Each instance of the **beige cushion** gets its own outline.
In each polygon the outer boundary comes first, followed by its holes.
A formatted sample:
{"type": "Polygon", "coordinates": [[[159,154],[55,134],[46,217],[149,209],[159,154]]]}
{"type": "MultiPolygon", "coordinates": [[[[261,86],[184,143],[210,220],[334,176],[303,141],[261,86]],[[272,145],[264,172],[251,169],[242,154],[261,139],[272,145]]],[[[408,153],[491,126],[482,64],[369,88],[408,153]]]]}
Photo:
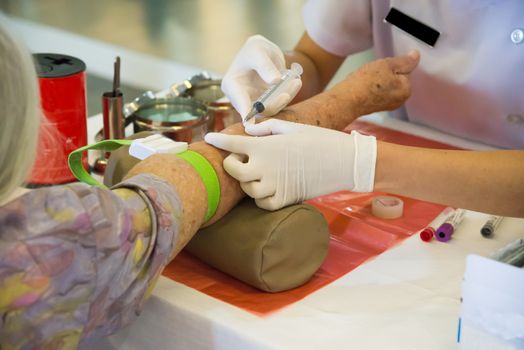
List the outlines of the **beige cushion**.
{"type": "Polygon", "coordinates": [[[185,249],[210,265],[259,289],[270,292],[279,292],[297,287],[308,281],[321,265],[327,254],[329,238],[327,224],[321,213],[314,207],[304,204],[291,206],[272,212],[258,208],[252,199],[246,198],[220,220],[214,224],[199,231],[188,244],[185,249]]]}

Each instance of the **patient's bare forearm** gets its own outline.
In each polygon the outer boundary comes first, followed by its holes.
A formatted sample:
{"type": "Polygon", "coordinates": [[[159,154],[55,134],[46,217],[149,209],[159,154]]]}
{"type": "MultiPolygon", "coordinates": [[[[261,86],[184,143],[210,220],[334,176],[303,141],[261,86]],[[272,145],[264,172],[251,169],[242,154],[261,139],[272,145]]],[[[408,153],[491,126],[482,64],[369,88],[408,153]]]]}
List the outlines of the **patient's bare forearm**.
{"type": "Polygon", "coordinates": [[[343,129],[361,115],[357,108],[358,106],[350,101],[350,96],[344,96],[344,98],[340,98],[332,91],[327,91],[302,102],[295,104],[284,109],[274,117],[279,119],[337,130],[343,129]]]}

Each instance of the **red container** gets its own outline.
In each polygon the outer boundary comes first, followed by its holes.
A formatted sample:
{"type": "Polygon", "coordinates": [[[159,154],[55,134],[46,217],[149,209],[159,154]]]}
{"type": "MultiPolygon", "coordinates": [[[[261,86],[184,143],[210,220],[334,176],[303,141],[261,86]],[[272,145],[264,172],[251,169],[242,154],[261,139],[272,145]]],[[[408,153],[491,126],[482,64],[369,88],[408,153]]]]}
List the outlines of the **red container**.
{"type": "MultiPolygon", "coordinates": [[[[38,148],[35,163],[28,183],[34,186],[59,184],[77,181],[69,169],[67,161],[70,152],[87,144],[86,78],[85,69],[85,63],[79,59],[70,56],[59,54],[33,54],[38,73],[42,111],[45,117],[40,126],[38,148]]],[[[87,156],[85,153],[83,159],[84,166],[88,169],[87,156]]]]}

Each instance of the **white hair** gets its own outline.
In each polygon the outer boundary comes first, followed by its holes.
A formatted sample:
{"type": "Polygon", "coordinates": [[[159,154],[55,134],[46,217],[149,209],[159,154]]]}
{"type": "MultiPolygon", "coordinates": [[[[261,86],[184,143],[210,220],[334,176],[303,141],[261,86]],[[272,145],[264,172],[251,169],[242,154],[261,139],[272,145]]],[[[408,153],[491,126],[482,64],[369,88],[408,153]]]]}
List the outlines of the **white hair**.
{"type": "MultiPolygon", "coordinates": [[[[26,180],[34,160],[36,149],[40,121],[39,102],[39,95],[35,68],[32,57],[26,48],[22,46],[6,28],[0,24],[0,203],[4,200],[18,187],[26,180]]],[[[6,23],[7,19],[0,12],[0,23],[6,23]]]]}

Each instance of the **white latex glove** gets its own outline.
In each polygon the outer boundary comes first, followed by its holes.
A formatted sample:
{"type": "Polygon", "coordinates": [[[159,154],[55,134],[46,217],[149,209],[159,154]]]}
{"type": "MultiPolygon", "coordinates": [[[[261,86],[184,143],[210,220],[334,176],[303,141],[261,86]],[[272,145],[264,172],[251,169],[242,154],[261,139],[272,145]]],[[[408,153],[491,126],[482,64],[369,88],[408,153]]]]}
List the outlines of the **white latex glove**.
{"type": "MultiPolygon", "coordinates": [[[[266,91],[269,86],[278,82],[286,68],[284,55],[278,46],[260,35],[256,35],[250,37],[237,54],[222,80],[221,88],[232,104],[242,117],[246,116],[252,108],[254,102],[266,91]]],[[[296,96],[302,85],[301,79],[295,79],[289,86],[288,90],[283,92],[267,105],[265,105],[265,109],[262,114],[266,116],[271,116],[277,113],[288,104],[296,96]]]]}
{"type": "Polygon", "coordinates": [[[272,119],[258,124],[246,124],[246,132],[252,135],[274,135],[270,136],[255,137],[209,133],[204,137],[206,142],[222,149],[232,152],[223,162],[224,169],[233,177],[238,180],[245,193],[256,200],[257,206],[269,210],[274,210],[318,196],[345,189],[360,192],[369,192],[373,190],[376,158],[376,139],[372,136],[366,136],[354,131],[350,134],[312,126],[272,119]]]}

